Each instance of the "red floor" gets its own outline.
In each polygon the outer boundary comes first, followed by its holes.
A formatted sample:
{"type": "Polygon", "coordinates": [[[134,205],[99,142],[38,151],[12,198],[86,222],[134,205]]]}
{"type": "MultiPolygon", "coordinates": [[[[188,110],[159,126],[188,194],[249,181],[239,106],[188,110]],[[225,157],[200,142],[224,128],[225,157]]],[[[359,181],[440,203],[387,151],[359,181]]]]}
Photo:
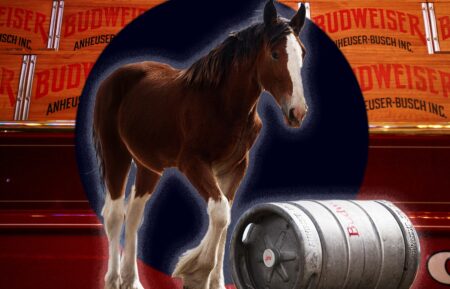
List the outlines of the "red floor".
{"type": "MultiPolygon", "coordinates": [[[[101,230],[72,229],[68,230],[55,229],[35,230],[26,229],[26,231],[16,232],[1,231],[0,236],[0,288],[19,289],[31,288],[35,289],[64,288],[68,289],[75,288],[79,289],[98,288],[103,288],[103,277],[106,271],[107,253],[107,239],[101,230]]],[[[170,289],[179,288],[180,282],[174,281],[167,276],[150,268],[143,263],[139,263],[142,282],[146,289],[170,289]]]]}
{"type": "MultiPolygon", "coordinates": [[[[107,242],[102,226],[86,201],[79,179],[74,154],[73,133],[57,135],[7,135],[0,138],[0,175],[2,179],[0,183],[0,289],[82,289],[103,288],[103,277],[106,270],[107,252],[106,248],[107,242]]],[[[379,135],[375,139],[372,135],[365,181],[358,198],[363,199],[391,199],[407,212],[419,232],[422,246],[422,263],[412,289],[449,289],[448,285],[439,284],[430,277],[426,264],[432,254],[443,251],[450,251],[450,196],[449,191],[450,135],[436,137],[406,136],[398,137],[379,135]]],[[[178,289],[181,283],[139,262],[141,281],[146,289],[178,289]]],[[[445,270],[450,274],[450,261],[446,261],[445,270]]]]}
{"type": "MultiPolygon", "coordinates": [[[[43,225],[37,225],[35,229],[30,223],[22,229],[5,227],[0,224],[0,288],[17,289],[81,289],[104,288],[103,278],[106,272],[107,264],[107,239],[100,224],[89,224],[83,227],[78,226],[72,227],[67,224],[62,227],[54,227],[43,225]]],[[[147,266],[140,260],[138,264],[141,282],[146,289],[173,289],[182,288],[180,280],[172,278],[147,266]]],[[[230,289],[234,286],[226,286],[230,289]]]]}
{"type": "MultiPolygon", "coordinates": [[[[80,212],[72,218],[59,213],[57,217],[42,211],[38,214],[22,215],[22,220],[38,218],[37,223],[24,222],[22,227],[10,227],[0,224],[0,288],[17,289],[63,289],[80,289],[103,288],[103,277],[106,271],[107,253],[107,240],[102,227],[98,222],[93,212],[88,211],[80,212]],[[54,221],[55,218],[66,219],[65,223],[60,222],[61,226],[54,226],[59,221],[54,221]],[[80,226],[80,218],[86,218],[84,226],[80,226]],[[53,226],[48,226],[48,222],[52,222],[53,226]]],[[[421,218],[421,215],[413,215],[409,214],[419,231],[422,250],[422,261],[417,278],[411,289],[445,289],[449,286],[441,285],[432,280],[427,271],[426,264],[429,252],[434,252],[447,245],[449,238],[449,233],[448,229],[438,230],[427,230],[426,228],[433,224],[432,220],[421,218]]],[[[139,261],[140,279],[146,289],[174,289],[181,288],[180,282],[152,269],[148,266],[139,261]]],[[[3,212],[2,221],[7,220],[8,216],[17,218],[17,213],[11,212],[3,212]]],[[[448,213],[434,216],[448,220],[450,217],[448,213]]],[[[450,271],[450,262],[447,263],[447,270],[450,271]]]]}

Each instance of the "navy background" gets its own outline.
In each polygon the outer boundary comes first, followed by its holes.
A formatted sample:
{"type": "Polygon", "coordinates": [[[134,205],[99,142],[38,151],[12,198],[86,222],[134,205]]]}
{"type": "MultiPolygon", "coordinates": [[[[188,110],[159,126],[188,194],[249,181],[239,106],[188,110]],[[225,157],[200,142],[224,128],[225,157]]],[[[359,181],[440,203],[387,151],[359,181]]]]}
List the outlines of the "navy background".
{"type": "MultiPolygon", "coordinates": [[[[310,108],[306,119],[300,129],[287,128],[284,124],[281,112],[270,95],[263,93],[257,109],[263,121],[263,129],[251,153],[250,167],[237,193],[232,212],[232,222],[228,236],[228,240],[239,215],[255,203],[270,201],[315,198],[355,198],[363,178],[367,159],[368,137],[368,123],[362,95],[356,80],[349,65],[331,40],[308,20],[300,36],[308,51],[302,73],[304,81],[306,98],[310,108]]],[[[260,0],[237,1],[173,0],[152,9],[125,27],[104,51],[93,68],[86,83],[78,110],[76,130],[76,142],[78,164],[84,187],[93,209],[99,214],[104,200],[104,190],[100,184],[97,163],[92,143],[92,115],[95,96],[99,83],[115,69],[126,63],[148,60],[165,62],[179,68],[187,67],[222,41],[232,31],[237,31],[252,23],[262,21],[262,12],[265,2],[260,0]]],[[[158,270],[170,275],[180,254],[199,243],[208,223],[205,204],[184,176],[175,169],[169,169],[165,173],[146,208],[145,220],[140,231],[139,256],[143,261],[158,270]]],[[[296,11],[277,3],[278,14],[290,19],[296,11]]],[[[231,284],[228,247],[225,262],[226,282],[231,284]]],[[[128,187],[133,183],[134,173],[132,169],[128,187]]]]}

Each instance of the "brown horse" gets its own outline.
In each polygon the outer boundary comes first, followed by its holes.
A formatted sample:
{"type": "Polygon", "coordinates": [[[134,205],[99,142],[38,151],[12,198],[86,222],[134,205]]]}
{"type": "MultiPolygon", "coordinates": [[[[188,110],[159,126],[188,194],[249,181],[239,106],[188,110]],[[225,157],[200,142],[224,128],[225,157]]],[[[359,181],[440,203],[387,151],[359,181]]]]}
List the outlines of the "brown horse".
{"type": "Polygon", "coordinates": [[[137,232],[145,206],[165,168],[176,167],[186,176],[208,204],[209,226],[207,232],[198,247],[188,251],[180,259],[172,275],[182,278],[185,288],[200,289],[225,289],[222,269],[227,227],[230,220],[230,206],[248,164],[248,154],[262,126],[256,110],[258,99],[263,90],[270,92],[283,111],[288,124],[295,127],[299,126],[307,110],[300,72],[305,51],[298,37],[305,20],[305,9],[303,5],[290,21],[278,18],[274,3],[270,0],[264,8],[264,21],[232,34],[221,44],[186,70],[179,70],[165,64],[154,62],[143,62],[123,66],[110,75],[101,85],[97,94],[94,113],[94,137],[107,191],[103,212],[105,227],[109,242],[109,258],[108,269],[105,279],[105,288],[112,289],[142,288],[138,275],[136,263],[137,232]],[[132,159],[137,167],[136,181],[125,212],[124,197],[125,186],[132,159]],[[125,220],[125,247],[120,258],[119,238],[125,220]]]}

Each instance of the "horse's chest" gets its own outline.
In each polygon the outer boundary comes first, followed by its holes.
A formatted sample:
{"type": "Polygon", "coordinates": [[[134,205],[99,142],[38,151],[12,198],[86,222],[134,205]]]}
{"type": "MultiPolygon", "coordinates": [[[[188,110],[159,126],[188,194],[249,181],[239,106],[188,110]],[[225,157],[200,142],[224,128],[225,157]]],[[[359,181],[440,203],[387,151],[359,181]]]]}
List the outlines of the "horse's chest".
{"type": "Polygon", "coordinates": [[[232,165],[238,163],[246,157],[247,153],[250,149],[254,143],[260,131],[261,127],[261,123],[258,117],[254,117],[243,126],[236,128],[233,130],[229,129],[230,133],[225,133],[221,135],[220,142],[217,153],[216,160],[219,163],[232,165]]]}

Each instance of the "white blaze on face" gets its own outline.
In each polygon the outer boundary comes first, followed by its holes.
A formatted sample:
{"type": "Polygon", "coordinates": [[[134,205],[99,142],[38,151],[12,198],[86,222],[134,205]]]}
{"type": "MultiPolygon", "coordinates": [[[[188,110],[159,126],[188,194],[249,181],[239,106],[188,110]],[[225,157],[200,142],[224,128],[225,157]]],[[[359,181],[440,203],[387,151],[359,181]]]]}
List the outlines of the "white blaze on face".
{"type": "Polygon", "coordinates": [[[287,104],[289,109],[292,108],[299,107],[299,106],[305,109],[305,103],[303,84],[301,76],[300,71],[303,65],[302,49],[294,34],[290,33],[287,37],[287,41],[286,50],[288,58],[287,67],[288,68],[293,86],[293,90],[290,104],[287,104]]]}

